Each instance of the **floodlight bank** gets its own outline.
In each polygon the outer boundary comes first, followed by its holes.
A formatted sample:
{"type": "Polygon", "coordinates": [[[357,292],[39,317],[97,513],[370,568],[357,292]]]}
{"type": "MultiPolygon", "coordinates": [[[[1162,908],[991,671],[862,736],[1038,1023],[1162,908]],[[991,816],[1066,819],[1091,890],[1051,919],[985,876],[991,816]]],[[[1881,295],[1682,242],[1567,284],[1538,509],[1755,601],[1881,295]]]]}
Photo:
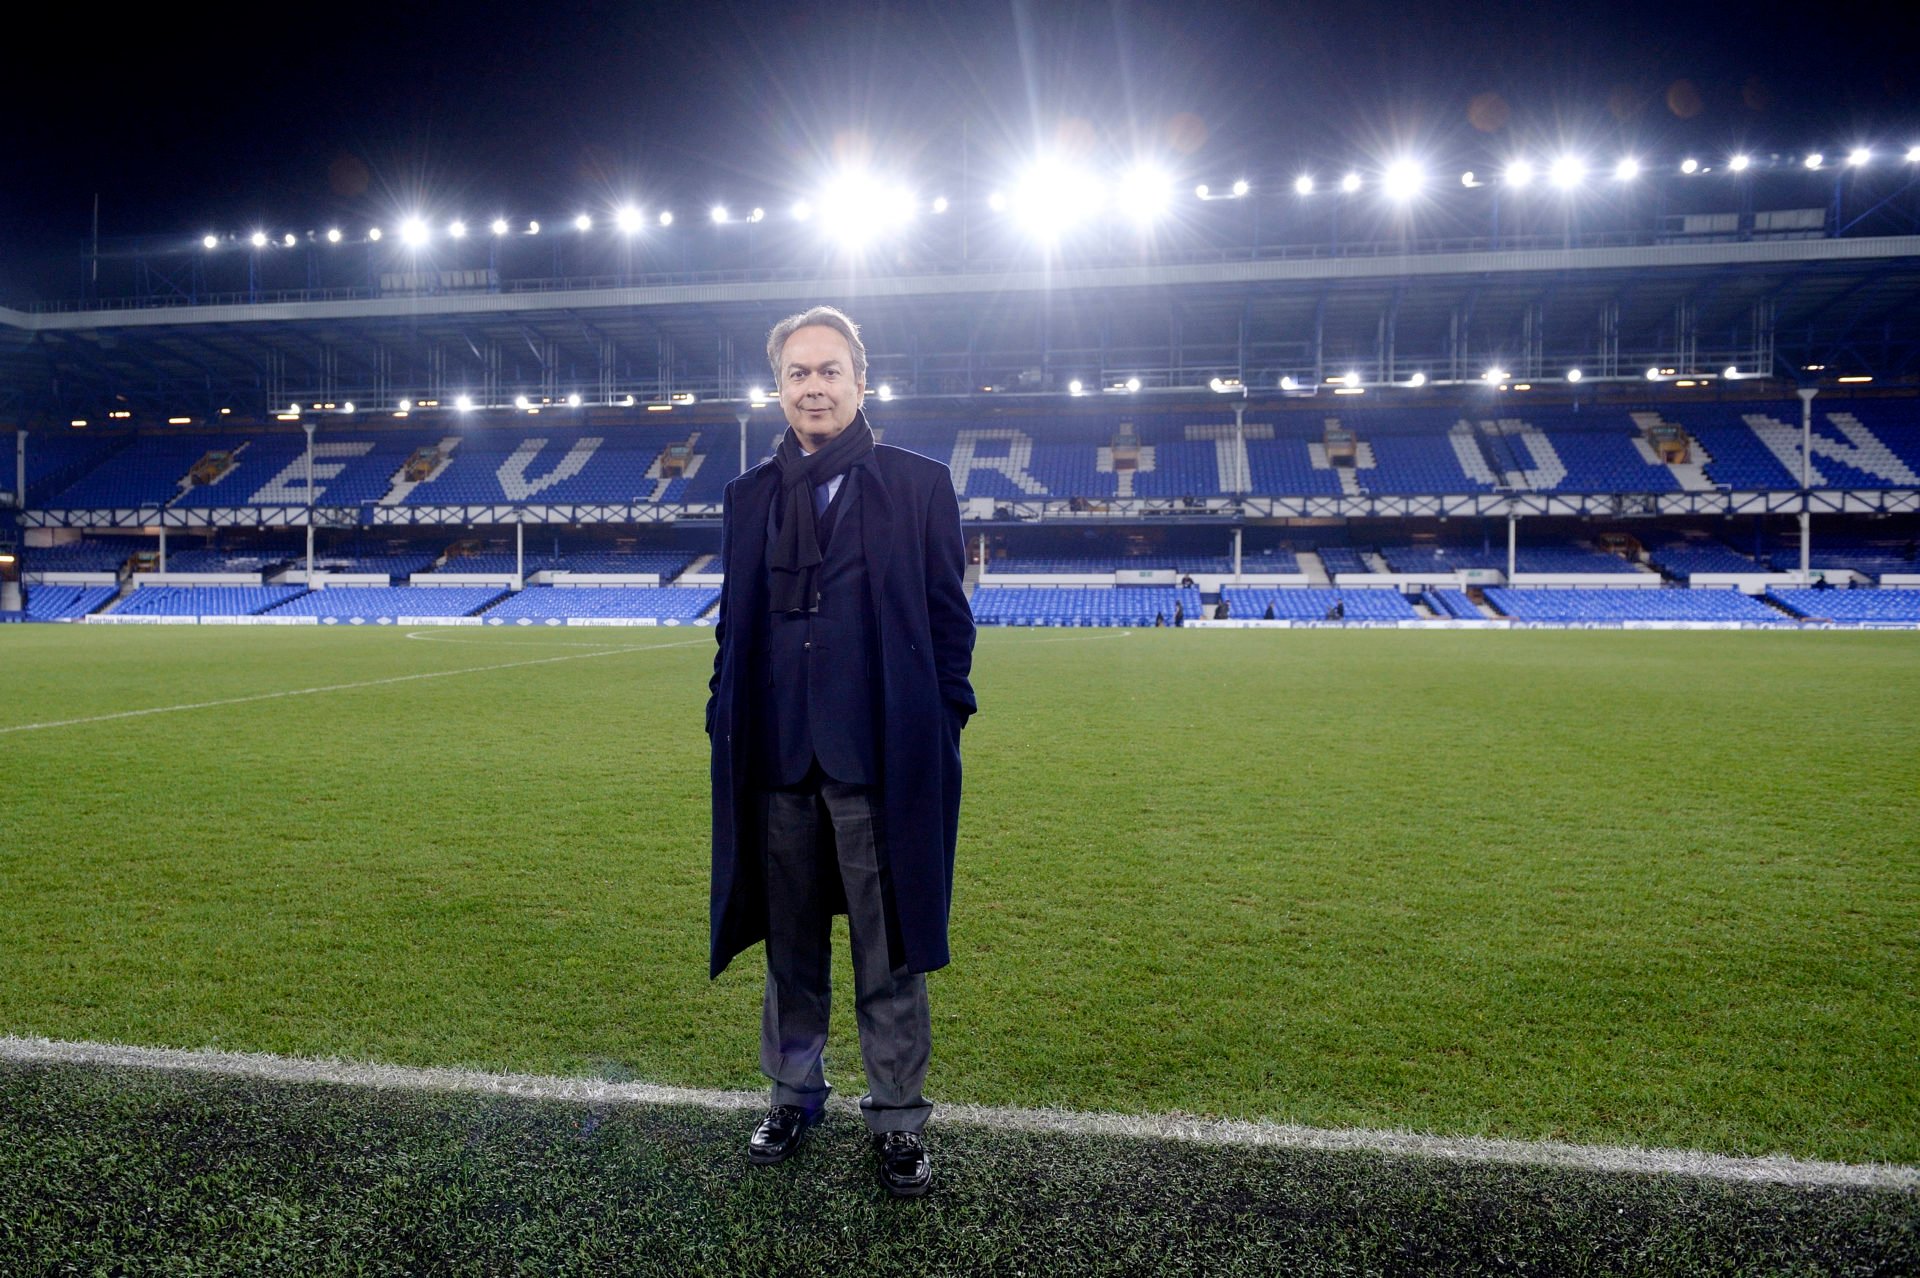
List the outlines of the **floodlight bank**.
{"type": "MultiPolygon", "coordinates": [[[[1889,1164],[1849,1164],[1793,1159],[1785,1156],[1739,1157],[1691,1151],[1445,1136],[1371,1129],[1326,1129],[1175,1114],[1139,1116],[942,1103],[941,1122],[1003,1130],[1188,1142],[1209,1145],[1377,1154],[1615,1173],[1674,1175],[1743,1183],[1913,1191],[1920,1188],[1920,1168],[1889,1164]]],[[[290,1084],[329,1084],[393,1090],[459,1092],[578,1103],[689,1106],[722,1111],[754,1111],[766,1106],[765,1093],[715,1090],[592,1079],[399,1066],[268,1054],[144,1047],[0,1035],[0,1062],[30,1065],[82,1065],[206,1074],[290,1084]]],[[[848,1114],[857,1112],[856,1102],[842,1097],[829,1105],[848,1114]]]]}

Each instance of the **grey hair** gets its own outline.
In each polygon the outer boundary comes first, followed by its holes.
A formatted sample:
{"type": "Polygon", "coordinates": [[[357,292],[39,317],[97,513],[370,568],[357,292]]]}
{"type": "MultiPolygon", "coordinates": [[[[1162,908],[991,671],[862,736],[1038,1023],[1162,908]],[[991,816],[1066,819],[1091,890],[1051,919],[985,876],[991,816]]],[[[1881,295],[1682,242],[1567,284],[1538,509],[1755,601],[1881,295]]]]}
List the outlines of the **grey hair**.
{"type": "Polygon", "coordinates": [[[781,374],[784,346],[793,333],[800,328],[817,325],[833,329],[846,339],[852,355],[856,383],[865,384],[868,364],[865,348],[859,336],[858,324],[838,308],[827,305],[819,305],[781,320],[769,333],[767,348],[769,363],[776,378],[781,374]]]}

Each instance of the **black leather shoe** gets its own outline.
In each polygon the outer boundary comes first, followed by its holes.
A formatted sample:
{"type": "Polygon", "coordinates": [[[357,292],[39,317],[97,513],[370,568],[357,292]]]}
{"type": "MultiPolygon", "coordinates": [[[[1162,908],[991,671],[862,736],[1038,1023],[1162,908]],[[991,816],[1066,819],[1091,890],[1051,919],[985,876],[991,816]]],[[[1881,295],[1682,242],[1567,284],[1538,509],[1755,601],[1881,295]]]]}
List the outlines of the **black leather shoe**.
{"type": "Polygon", "coordinates": [[[875,1135],[872,1139],[879,1161],[878,1178],[892,1196],[903,1198],[920,1197],[929,1190],[931,1178],[931,1162],[920,1133],[905,1131],[894,1131],[875,1135]]]}
{"type": "Polygon", "coordinates": [[[802,1142],[807,1131],[818,1124],[824,1116],[824,1108],[809,1112],[796,1106],[775,1105],[757,1126],[750,1139],[748,1152],[750,1161],[758,1165],[769,1165],[783,1161],[793,1154],[802,1142]]]}

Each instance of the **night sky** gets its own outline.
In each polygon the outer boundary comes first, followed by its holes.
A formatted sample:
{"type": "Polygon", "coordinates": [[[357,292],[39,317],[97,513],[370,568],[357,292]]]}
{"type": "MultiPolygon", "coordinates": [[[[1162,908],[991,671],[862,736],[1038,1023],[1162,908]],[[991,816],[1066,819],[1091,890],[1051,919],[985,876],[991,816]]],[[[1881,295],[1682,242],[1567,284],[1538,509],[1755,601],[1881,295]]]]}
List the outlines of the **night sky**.
{"type": "Polygon", "coordinates": [[[51,35],[9,41],[4,57],[14,111],[0,141],[0,299],[75,295],[96,192],[103,238],[379,221],[412,206],[484,220],[496,213],[553,217],[631,199],[697,213],[714,199],[779,208],[814,189],[841,160],[862,157],[922,175],[968,170],[987,181],[1043,144],[1099,164],[1152,154],[1186,180],[1286,182],[1300,164],[1361,162],[1402,150],[1470,165],[1518,148],[1715,152],[1920,143],[1920,73],[1913,22],[1862,4],[1799,5],[1778,12],[1720,4],[1382,3],[901,4],[501,5],[473,2],[293,7],[283,16],[169,8],[126,17],[100,6],[50,6],[51,35]]]}

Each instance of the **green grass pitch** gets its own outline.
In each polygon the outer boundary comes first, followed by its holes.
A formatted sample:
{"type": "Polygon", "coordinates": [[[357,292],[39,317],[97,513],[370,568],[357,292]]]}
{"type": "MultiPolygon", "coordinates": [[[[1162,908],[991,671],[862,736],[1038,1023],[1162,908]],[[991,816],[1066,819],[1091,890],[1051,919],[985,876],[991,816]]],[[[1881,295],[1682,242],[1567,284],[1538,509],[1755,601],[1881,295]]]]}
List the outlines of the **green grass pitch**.
{"type": "MultiPolygon", "coordinates": [[[[1910,634],[1233,632],[983,631],[975,670],[982,711],[969,730],[952,967],[933,978],[936,1099],[1141,1112],[1180,1111],[1313,1124],[1920,1163],[1920,782],[1920,640],[1910,634]]],[[[192,628],[0,627],[0,730],[0,749],[8,792],[0,804],[0,1032],[756,1088],[757,955],[706,980],[706,742],[699,728],[712,640],[708,630],[192,628]]],[[[857,1092],[859,1063],[844,999],[830,1052],[835,1078],[857,1092]]]]}

